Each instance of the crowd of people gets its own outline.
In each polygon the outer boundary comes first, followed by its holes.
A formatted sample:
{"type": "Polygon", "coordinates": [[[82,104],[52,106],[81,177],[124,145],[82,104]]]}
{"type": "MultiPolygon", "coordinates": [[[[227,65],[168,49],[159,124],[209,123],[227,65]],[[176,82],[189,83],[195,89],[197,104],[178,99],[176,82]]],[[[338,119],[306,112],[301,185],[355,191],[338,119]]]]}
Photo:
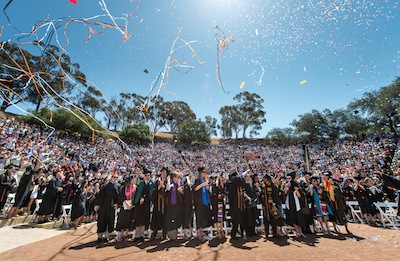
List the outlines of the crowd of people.
{"type": "Polygon", "coordinates": [[[256,227],[262,225],[266,235],[283,236],[282,226],[293,226],[295,238],[306,237],[306,233],[315,233],[314,226],[317,220],[322,234],[340,233],[337,225],[343,225],[348,233],[349,210],[345,201],[357,200],[366,221],[370,226],[379,226],[379,214],[373,203],[384,201],[399,202],[400,179],[397,142],[392,134],[380,134],[309,143],[306,147],[299,145],[270,145],[253,143],[185,146],[175,143],[157,143],[149,145],[127,145],[115,139],[82,139],[50,132],[45,129],[8,118],[0,122],[0,169],[4,169],[0,175],[0,210],[4,207],[8,194],[15,192],[15,203],[8,212],[8,219],[33,212],[35,199],[41,199],[38,223],[60,219],[62,205],[72,204],[71,218],[76,229],[82,222],[97,222],[99,243],[109,240],[111,232],[118,230],[116,241],[129,239],[133,230],[134,241],[144,241],[146,231],[153,231],[147,235],[150,240],[159,237],[172,240],[179,238],[178,229],[182,229],[185,239],[194,236],[201,240],[214,237],[226,237],[224,227],[227,223],[231,228],[231,238],[257,236],[256,227]],[[215,234],[205,234],[205,228],[215,226],[215,234]]]}

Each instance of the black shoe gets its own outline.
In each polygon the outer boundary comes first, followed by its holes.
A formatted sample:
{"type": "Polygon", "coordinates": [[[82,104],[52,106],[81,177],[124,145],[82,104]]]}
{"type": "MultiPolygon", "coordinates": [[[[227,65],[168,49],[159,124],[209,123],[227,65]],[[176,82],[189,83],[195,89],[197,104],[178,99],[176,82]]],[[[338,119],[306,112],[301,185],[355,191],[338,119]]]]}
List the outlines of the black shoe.
{"type": "Polygon", "coordinates": [[[140,237],[139,240],[139,242],[144,242],[144,237],[140,237]]]}
{"type": "Polygon", "coordinates": [[[136,238],[132,241],[135,242],[139,242],[140,240],[141,239],[134,237],[136,238]]]}
{"type": "Polygon", "coordinates": [[[106,237],[101,240],[105,243],[107,243],[111,240],[107,237],[106,237]]]}
{"type": "Polygon", "coordinates": [[[102,238],[98,238],[96,242],[97,243],[101,243],[102,242],[102,238]]]}

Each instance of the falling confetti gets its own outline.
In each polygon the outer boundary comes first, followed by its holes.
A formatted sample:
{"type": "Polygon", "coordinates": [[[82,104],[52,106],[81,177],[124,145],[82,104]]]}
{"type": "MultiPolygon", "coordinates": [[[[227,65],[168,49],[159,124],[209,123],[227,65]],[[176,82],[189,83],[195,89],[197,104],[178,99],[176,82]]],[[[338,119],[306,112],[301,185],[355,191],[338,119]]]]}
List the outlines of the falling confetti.
{"type": "Polygon", "coordinates": [[[240,86],[238,87],[241,89],[244,87],[245,83],[246,82],[242,82],[240,86]]]}
{"type": "Polygon", "coordinates": [[[305,85],[303,84],[307,83],[307,80],[304,80],[300,82],[301,85],[305,85]]]}
{"type": "Polygon", "coordinates": [[[70,0],[70,3],[77,5],[77,3],[78,5],[77,0],[70,0]]]}

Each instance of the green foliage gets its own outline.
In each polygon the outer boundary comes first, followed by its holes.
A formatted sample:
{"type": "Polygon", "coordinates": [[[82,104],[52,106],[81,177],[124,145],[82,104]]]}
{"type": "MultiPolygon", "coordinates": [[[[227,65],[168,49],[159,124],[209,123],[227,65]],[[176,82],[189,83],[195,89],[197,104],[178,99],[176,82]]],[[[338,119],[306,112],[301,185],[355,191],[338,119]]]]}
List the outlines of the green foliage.
{"type": "Polygon", "coordinates": [[[147,144],[151,142],[152,138],[149,126],[141,122],[130,125],[127,125],[122,131],[119,135],[123,140],[129,142],[133,142],[141,144],[147,144]]]}
{"type": "Polygon", "coordinates": [[[295,137],[293,128],[287,127],[289,128],[274,128],[269,131],[266,138],[272,143],[281,145],[284,144],[290,144],[294,142],[296,137],[295,137]]]}
{"type": "Polygon", "coordinates": [[[35,111],[37,114],[41,105],[45,101],[47,105],[64,104],[64,99],[66,95],[71,95],[78,85],[86,87],[86,77],[79,69],[79,64],[71,62],[70,57],[62,52],[57,46],[51,45],[47,46],[40,56],[36,56],[20,48],[15,43],[5,43],[0,51],[1,55],[0,62],[0,74],[7,76],[4,79],[8,80],[5,85],[13,92],[8,92],[7,89],[2,89],[2,97],[8,97],[2,101],[1,110],[4,111],[12,104],[17,104],[23,101],[28,102],[36,106],[35,111]],[[14,68],[19,66],[35,75],[33,80],[14,68]]]}
{"type": "MultiPolygon", "coordinates": [[[[73,112],[78,115],[81,119],[77,117],[70,112],[64,109],[58,109],[51,112],[48,108],[42,108],[38,113],[34,113],[37,117],[44,121],[48,125],[60,130],[71,133],[80,133],[84,137],[91,137],[93,132],[89,126],[96,130],[102,130],[103,128],[95,121],[91,118],[80,113],[76,111],[73,112]]],[[[30,124],[35,124],[39,126],[44,125],[40,121],[30,116],[24,116],[23,119],[26,122],[30,124]]]]}
{"type": "Polygon", "coordinates": [[[176,137],[181,143],[190,144],[194,142],[203,143],[210,143],[211,141],[210,135],[208,131],[207,132],[207,127],[205,123],[199,120],[191,120],[184,122],[180,123],[177,127],[177,132],[176,137]]]}

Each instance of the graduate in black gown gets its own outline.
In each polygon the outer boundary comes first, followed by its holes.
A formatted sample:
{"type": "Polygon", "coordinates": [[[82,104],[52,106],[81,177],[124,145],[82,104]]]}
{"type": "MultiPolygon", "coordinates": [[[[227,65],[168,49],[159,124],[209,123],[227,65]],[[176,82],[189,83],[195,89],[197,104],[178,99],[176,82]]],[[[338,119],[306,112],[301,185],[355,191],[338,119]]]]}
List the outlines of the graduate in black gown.
{"type": "Polygon", "coordinates": [[[229,187],[229,192],[228,197],[229,199],[230,213],[232,221],[232,225],[231,238],[233,239],[237,239],[237,234],[239,227],[243,231],[244,220],[246,205],[245,207],[244,192],[244,182],[241,176],[238,175],[237,171],[230,174],[231,183],[229,187]]]}
{"type": "Polygon", "coordinates": [[[105,242],[109,241],[109,234],[114,231],[115,215],[115,211],[118,206],[118,188],[116,182],[118,178],[118,174],[113,174],[110,181],[108,182],[101,188],[99,193],[96,198],[94,210],[98,212],[98,217],[97,228],[98,238],[97,242],[99,243],[103,241],[105,242]]]}
{"type": "Polygon", "coordinates": [[[221,174],[216,177],[215,182],[213,182],[211,193],[212,215],[213,222],[216,230],[216,234],[217,238],[224,238],[225,236],[223,229],[223,225],[225,220],[226,220],[225,216],[226,210],[226,194],[227,196],[226,188],[225,184],[226,180],[221,174]]]}
{"type": "MultiPolygon", "coordinates": [[[[43,199],[39,209],[37,213],[38,217],[38,222],[41,223],[49,221],[50,216],[55,213],[54,212],[57,201],[61,203],[60,198],[61,200],[61,194],[63,191],[62,182],[60,178],[60,173],[54,174],[59,177],[59,178],[48,176],[50,177],[46,178],[48,181],[45,186],[44,190],[43,199]]],[[[45,175],[47,175],[49,171],[50,170],[44,170],[45,175]]]]}
{"type": "Polygon", "coordinates": [[[182,181],[183,193],[181,196],[182,200],[181,222],[183,230],[184,230],[184,239],[190,238],[192,236],[191,229],[193,225],[193,200],[192,189],[189,176],[185,176],[182,181]]]}
{"type": "Polygon", "coordinates": [[[251,237],[256,235],[255,226],[256,228],[259,216],[257,206],[257,202],[258,198],[254,187],[252,184],[252,179],[250,176],[250,172],[245,172],[247,173],[242,174],[245,183],[244,186],[245,200],[246,206],[244,224],[244,229],[246,232],[246,236],[247,236],[251,237]]]}
{"type": "Polygon", "coordinates": [[[302,211],[302,200],[301,198],[305,196],[300,187],[300,186],[296,180],[297,176],[295,171],[291,171],[293,172],[288,173],[286,177],[286,183],[284,191],[286,198],[285,204],[286,206],[286,223],[291,226],[294,226],[296,231],[296,238],[305,237],[301,228],[305,226],[305,220],[302,211]]]}
{"type": "Polygon", "coordinates": [[[157,235],[158,230],[162,230],[162,238],[165,238],[166,234],[165,225],[164,219],[165,219],[166,208],[165,195],[165,191],[167,180],[167,168],[162,168],[160,175],[156,180],[152,196],[153,206],[152,220],[151,223],[152,235],[151,239],[155,239],[157,235]]]}
{"type": "Polygon", "coordinates": [[[268,237],[269,233],[269,226],[271,225],[274,238],[275,237],[281,234],[279,233],[281,225],[283,227],[283,221],[282,216],[283,216],[278,207],[282,204],[279,195],[279,190],[273,182],[271,177],[267,173],[263,178],[263,183],[261,187],[262,189],[260,195],[260,201],[262,205],[263,211],[263,217],[265,229],[266,237],[268,237]]]}
{"type": "Polygon", "coordinates": [[[38,168],[38,164],[33,164],[36,166],[32,166],[32,161],[31,161],[26,164],[26,165],[21,168],[25,169],[24,173],[21,178],[18,185],[13,206],[10,210],[8,214],[8,218],[14,217],[18,214],[18,210],[22,207],[23,203],[26,202],[26,198],[29,197],[30,188],[32,183],[32,177],[36,172],[38,168]]]}
{"type": "Polygon", "coordinates": [[[128,238],[129,231],[132,230],[133,226],[132,219],[133,221],[133,208],[136,206],[132,203],[135,196],[136,190],[135,180],[133,176],[128,176],[124,178],[125,184],[120,190],[118,203],[120,210],[118,215],[116,229],[118,232],[116,240],[120,241],[128,238]]]}
{"type": "Polygon", "coordinates": [[[74,223],[74,229],[76,229],[81,225],[83,218],[86,214],[87,209],[86,208],[86,200],[87,202],[86,194],[88,187],[88,181],[86,180],[81,179],[80,181],[74,181],[73,186],[73,191],[74,189],[72,200],[71,219],[74,223]]]}
{"type": "Polygon", "coordinates": [[[196,218],[197,236],[199,240],[204,240],[203,228],[207,227],[211,225],[211,217],[210,200],[209,187],[210,181],[208,177],[206,172],[204,171],[204,167],[198,167],[198,177],[195,181],[193,188],[193,199],[195,211],[196,218]]]}
{"type": "Polygon", "coordinates": [[[0,174],[0,209],[1,211],[4,207],[11,189],[16,186],[16,181],[12,174],[15,172],[15,166],[11,164],[5,167],[6,171],[2,174],[0,174]]]}
{"type": "Polygon", "coordinates": [[[165,224],[165,228],[170,239],[173,240],[177,239],[177,230],[181,225],[181,221],[182,199],[183,189],[180,185],[180,173],[174,172],[167,178],[166,199],[166,206],[165,224]]]}
{"type": "Polygon", "coordinates": [[[151,212],[150,212],[152,193],[154,188],[154,184],[151,178],[150,172],[146,171],[144,175],[144,179],[140,183],[138,187],[136,192],[134,204],[135,204],[134,212],[135,222],[134,220],[135,226],[135,241],[144,242],[144,231],[149,227],[150,223],[150,218],[151,212]]]}

